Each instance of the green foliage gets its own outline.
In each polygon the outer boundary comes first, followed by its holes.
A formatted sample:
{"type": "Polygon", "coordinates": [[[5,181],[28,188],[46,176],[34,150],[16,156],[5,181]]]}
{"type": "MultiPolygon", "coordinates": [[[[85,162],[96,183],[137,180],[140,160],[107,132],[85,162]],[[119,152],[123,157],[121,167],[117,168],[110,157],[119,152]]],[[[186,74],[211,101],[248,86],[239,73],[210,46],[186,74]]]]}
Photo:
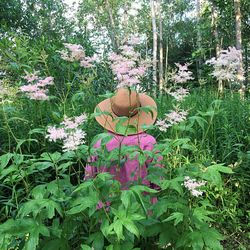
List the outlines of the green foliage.
{"type": "MultiPolygon", "coordinates": [[[[158,142],[153,151],[144,151],[137,146],[123,146],[109,152],[106,147],[112,136],[101,129],[93,119],[103,113],[94,107],[101,100],[111,97],[116,86],[106,56],[115,44],[105,44],[103,51],[104,60],[89,69],[81,68],[78,62],[70,63],[62,60],[58,52],[65,42],[80,44],[84,47],[87,56],[92,56],[103,42],[98,40],[94,46],[93,40],[106,32],[109,40],[114,34],[120,43],[131,31],[147,34],[147,43],[138,48],[143,57],[147,55],[151,45],[151,21],[148,17],[150,13],[149,5],[144,2],[138,18],[130,17],[126,27],[120,27],[118,14],[119,8],[124,7],[124,1],[109,1],[114,18],[115,31],[111,27],[107,1],[83,1],[77,13],[80,28],[73,31],[73,22],[64,18],[65,6],[60,0],[47,0],[25,1],[12,0],[0,2],[0,22],[1,28],[0,55],[0,83],[8,88],[8,93],[0,94],[0,249],[44,249],[85,249],[130,250],[137,249],[216,249],[247,248],[249,244],[249,204],[248,200],[250,175],[249,170],[249,99],[242,100],[236,93],[226,92],[220,97],[214,89],[209,87],[192,88],[190,95],[179,106],[188,111],[189,115],[186,121],[169,129],[164,133],[160,133],[154,125],[146,128],[156,137],[158,142]],[[51,143],[46,138],[47,126],[59,124],[65,115],[70,117],[84,112],[88,113],[88,119],[84,128],[87,132],[86,143],[74,152],[62,152],[60,143],[51,143]],[[99,158],[92,164],[100,172],[100,166],[110,167],[116,165],[121,169],[126,159],[137,159],[140,165],[147,164],[148,170],[147,178],[152,184],[152,188],[142,185],[141,180],[130,183],[128,189],[122,189],[120,183],[107,173],[99,173],[94,179],[84,180],[85,168],[90,160],[90,156],[99,158]],[[54,76],[55,85],[50,87],[50,100],[42,102],[30,100],[19,93],[19,87],[25,84],[23,77],[26,71],[30,73],[39,69],[41,77],[54,76]],[[204,194],[195,198],[183,184],[186,176],[207,182],[201,189],[204,194]],[[94,29],[91,34],[86,27],[89,14],[93,15],[94,29]],[[100,148],[92,147],[100,140],[100,148]]],[[[186,14],[192,7],[192,1],[181,0],[176,2],[170,1],[162,3],[162,12],[164,17],[169,17],[163,21],[163,37],[164,51],[169,46],[168,71],[177,62],[195,61],[201,57],[205,60],[213,54],[215,44],[211,35],[211,5],[207,4],[203,6],[200,25],[202,36],[202,48],[197,49],[195,42],[197,22],[186,14]]],[[[219,11],[218,28],[223,38],[223,47],[234,44],[232,36],[234,28],[233,1],[213,1],[219,11]]],[[[157,99],[159,119],[176,104],[169,95],[164,94],[157,99]]],[[[249,2],[242,0],[243,46],[249,31],[249,2]]],[[[141,85],[151,94],[158,87],[152,84],[151,71],[141,85]]],[[[116,129],[124,134],[128,134],[135,129],[133,126],[125,128],[122,124],[127,118],[120,118],[116,129]]],[[[204,82],[213,84],[207,66],[202,66],[204,82]]],[[[149,107],[140,107],[139,111],[153,113],[149,107]]],[[[195,72],[195,62],[190,68],[195,72]]],[[[126,1],[129,8],[132,1],[126,1]]]]}

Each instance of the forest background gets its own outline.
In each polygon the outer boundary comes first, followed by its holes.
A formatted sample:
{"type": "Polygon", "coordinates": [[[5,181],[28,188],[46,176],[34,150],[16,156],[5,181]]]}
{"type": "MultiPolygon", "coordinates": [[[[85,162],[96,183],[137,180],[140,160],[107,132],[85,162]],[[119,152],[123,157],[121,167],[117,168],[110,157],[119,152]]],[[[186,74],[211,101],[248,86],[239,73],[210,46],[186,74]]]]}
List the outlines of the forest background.
{"type": "MultiPolygon", "coordinates": [[[[155,248],[186,249],[249,249],[250,236],[249,231],[250,206],[248,200],[250,191],[249,152],[249,66],[250,44],[250,0],[152,0],[148,1],[112,0],[85,0],[70,4],[61,0],[1,0],[0,5],[0,192],[0,249],[105,249],[151,249],[155,248]],[[159,203],[152,208],[141,195],[141,191],[154,192],[149,190],[133,189],[133,194],[120,191],[119,197],[120,204],[114,206],[106,225],[106,209],[95,212],[96,203],[108,193],[117,195],[118,186],[107,176],[102,176],[91,184],[83,184],[84,168],[93,141],[97,140],[96,135],[101,134],[104,141],[108,139],[102,129],[94,122],[94,107],[102,99],[108,97],[116,88],[117,82],[110,67],[109,52],[119,52],[122,45],[127,42],[132,34],[140,38],[141,42],[136,49],[142,58],[151,62],[147,72],[139,87],[157,100],[159,119],[173,108],[188,110],[189,119],[166,131],[160,131],[156,126],[148,129],[156,137],[168,170],[164,183],[159,184],[163,191],[159,195],[159,203]],[[61,144],[48,142],[46,138],[47,127],[52,124],[59,124],[65,115],[71,117],[84,113],[89,114],[84,128],[87,133],[85,143],[75,155],[61,151],[61,144]],[[20,93],[20,87],[25,84],[24,76],[38,70],[40,75],[53,77],[54,84],[50,89],[49,101],[31,100],[20,93]],[[226,51],[230,46],[240,51],[235,75],[222,78],[215,73],[216,67],[206,62],[214,57],[218,59],[222,50],[226,51]],[[77,62],[63,61],[60,53],[64,48],[65,43],[81,45],[87,57],[98,55],[94,67],[83,67],[77,62]],[[182,184],[188,172],[191,177],[202,178],[210,183],[203,200],[196,201],[185,193],[182,184]],[[180,85],[188,89],[190,93],[180,104],[168,94],[179,85],[174,80],[180,69],[176,63],[187,66],[192,77],[180,85]],[[120,222],[122,215],[117,212],[119,205],[138,216],[126,218],[126,222],[120,222]],[[150,207],[157,216],[157,222],[146,218],[144,213],[150,207]],[[127,199],[136,202],[140,208],[128,204],[127,199]],[[100,219],[105,222],[100,231],[100,219]],[[171,207],[168,203],[175,203],[176,207],[171,207]],[[115,186],[111,191],[107,185],[115,186]],[[173,199],[177,193],[179,200],[173,199]],[[96,187],[96,192],[89,188],[96,187]]],[[[125,149],[124,155],[131,151],[125,149]]]]}

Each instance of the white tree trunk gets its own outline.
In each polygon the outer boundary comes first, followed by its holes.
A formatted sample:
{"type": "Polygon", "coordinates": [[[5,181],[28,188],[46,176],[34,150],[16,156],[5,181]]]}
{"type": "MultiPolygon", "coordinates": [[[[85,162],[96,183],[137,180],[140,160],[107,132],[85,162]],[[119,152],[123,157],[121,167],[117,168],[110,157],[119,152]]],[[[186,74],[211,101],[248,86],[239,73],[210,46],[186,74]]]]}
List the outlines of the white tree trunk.
{"type": "Polygon", "coordinates": [[[158,0],[158,6],[159,24],[159,89],[161,94],[162,94],[164,86],[163,69],[163,33],[162,16],[162,5],[161,7],[162,0],[158,0]]]}
{"type": "Polygon", "coordinates": [[[197,48],[198,52],[197,65],[197,73],[199,83],[201,79],[201,57],[200,55],[202,47],[201,44],[202,39],[201,36],[200,22],[201,10],[201,0],[196,0],[196,12],[197,28],[197,48]]]}
{"type": "Polygon", "coordinates": [[[234,0],[234,4],[236,23],[235,27],[236,29],[236,49],[241,50],[240,56],[241,55],[240,61],[240,65],[238,69],[238,79],[241,85],[240,93],[243,97],[245,91],[244,80],[243,60],[242,53],[242,42],[241,25],[241,4],[240,0],[234,0]]]}
{"type": "Polygon", "coordinates": [[[150,0],[151,10],[152,29],[153,33],[153,80],[157,85],[157,32],[156,19],[155,4],[154,0],[150,0]]]}
{"type": "MultiPolygon", "coordinates": [[[[215,43],[215,47],[216,57],[217,59],[221,50],[220,41],[219,42],[218,25],[218,11],[214,1],[212,0],[211,2],[212,6],[211,11],[212,21],[211,25],[213,30],[213,34],[215,43]]],[[[224,89],[224,88],[222,80],[218,80],[218,89],[219,93],[223,93],[224,89]]]]}
{"type": "Polygon", "coordinates": [[[110,3],[109,0],[106,0],[106,8],[108,12],[110,24],[111,31],[110,32],[111,40],[112,44],[115,49],[118,49],[119,45],[119,41],[116,35],[116,29],[114,20],[111,5],[110,7],[110,3]]]}

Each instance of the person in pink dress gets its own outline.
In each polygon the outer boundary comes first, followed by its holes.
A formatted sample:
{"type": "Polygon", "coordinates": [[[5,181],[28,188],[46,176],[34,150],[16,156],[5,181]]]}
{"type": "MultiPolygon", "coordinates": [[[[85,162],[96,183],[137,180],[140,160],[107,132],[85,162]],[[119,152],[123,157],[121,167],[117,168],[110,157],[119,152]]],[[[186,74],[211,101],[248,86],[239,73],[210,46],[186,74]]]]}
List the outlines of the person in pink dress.
{"type": "MultiPolygon", "coordinates": [[[[155,122],[157,115],[157,107],[155,101],[149,96],[143,93],[138,93],[127,88],[121,88],[116,91],[114,96],[99,103],[95,110],[102,113],[96,117],[97,122],[109,132],[112,138],[106,145],[106,149],[110,152],[113,150],[123,146],[134,146],[138,147],[138,150],[147,151],[152,151],[156,142],[155,138],[145,132],[146,126],[151,125],[155,122]],[[120,119],[122,117],[126,117],[125,121],[120,119]]],[[[85,173],[85,179],[92,178],[101,172],[109,172],[117,180],[121,183],[122,189],[127,189],[131,183],[136,182],[140,180],[142,184],[152,187],[150,183],[146,178],[148,172],[147,169],[149,165],[154,159],[147,157],[143,165],[140,165],[138,158],[130,159],[129,154],[122,166],[115,165],[108,168],[106,166],[102,166],[99,168],[89,165],[86,166],[85,173]]],[[[94,148],[101,148],[101,139],[94,146],[94,148]]],[[[97,156],[92,156],[90,162],[97,161],[97,156]]],[[[159,162],[154,165],[160,166],[159,162]]],[[[158,162],[162,159],[159,157],[158,162]]]]}

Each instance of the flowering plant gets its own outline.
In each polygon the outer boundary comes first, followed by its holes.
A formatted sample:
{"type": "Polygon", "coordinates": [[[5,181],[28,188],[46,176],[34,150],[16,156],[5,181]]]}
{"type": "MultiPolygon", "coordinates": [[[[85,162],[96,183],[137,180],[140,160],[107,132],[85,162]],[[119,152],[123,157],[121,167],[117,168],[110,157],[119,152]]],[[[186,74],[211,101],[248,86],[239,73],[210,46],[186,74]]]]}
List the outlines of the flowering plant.
{"type": "Polygon", "coordinates": [[[149,65],[147,61],[143,60],[140,59],[140,55],[137,51],[136,53],[134,46],[139,44],[141,40],[137,37],[131,37],[129,41],[128,40],[127,45],[124,45],[119,48],[120,52],[120,54],[114,53],[114,52],[109,55],[109,60],[112,62],[111,67],[112,71],[115,76],[115,80],[119,82],[118,83],[117,88],[137,86],[141,81],[141,79],[145,76],[147,68],[149,65]]]}
{"type": "Polygon", "coordinates": [[[53,141],[62,140],[63,142],[63,150],[66,151],[71,151],[75,150],[81,145],[86,142],[84,141],[86,134],[79,126],[84,123],[87,119],[87,115],[86,114],[82,114],[82,115],[70,118],[69,118],[65,116],[63,121],[60,123],[61,127],[57,128],[54,126],[49,126],[48,129],[48,133],[45,137],[49,139],[49,141],[53,141]]]}
{"type": "Polygon", "coordinates": [[[177,84],[181,84],[185,83],[190,80],[191,80],[195,79],[192,77],[192,72],[188,70],[188,66],[191,64],[187,64],[187,63],[183,65],[179,64],[180,63],[175,63],[175,64],[178,68],[177,72],[174,72],[171,78],[174,83],[177,84]]]}
{"type": "Polygon", "coordinates": [[[81,66],[85,68],[89,68],[94,67],[94,65],[93,63],[98,61],[98,57],[95,53],[94,55],[90,57],[85,55],[85,51],[81,45],[76,44],[64,43],[66,50],[64,49],[65,50],[58,51],[63,59],[70,62],[79,61],[81,66]]]}
{"type": "Polygon", "coordinates": [[[20,91],[26,93],[29,98],[33,100],[48,100],[49,98],[48,94],[47,96],[48,91],[47,86],[53,85],[54,83],[54,78],[50,76],[43,79],[39,78],[38,74],[39,72],[40,71],[36,71],[32,73],[27,73],[23,78],[30,84],[26,85],[20,87],[20,91]]]}
{"type": "Polygon", "coordinates": [[[234,47],[229,47],[229,48],[225,50],[221,50],[217,59],[214,57],[209,60],[206,61],[206,64],[209,64],[213,66],[213,72],[210,74],[219,80],[226,81],[230,81],[243,80],[245,79],[239,79],[243,76],[238,75],[238,68],[240,67],[241,61],[241,50],[238,50],[234,47]]]}

